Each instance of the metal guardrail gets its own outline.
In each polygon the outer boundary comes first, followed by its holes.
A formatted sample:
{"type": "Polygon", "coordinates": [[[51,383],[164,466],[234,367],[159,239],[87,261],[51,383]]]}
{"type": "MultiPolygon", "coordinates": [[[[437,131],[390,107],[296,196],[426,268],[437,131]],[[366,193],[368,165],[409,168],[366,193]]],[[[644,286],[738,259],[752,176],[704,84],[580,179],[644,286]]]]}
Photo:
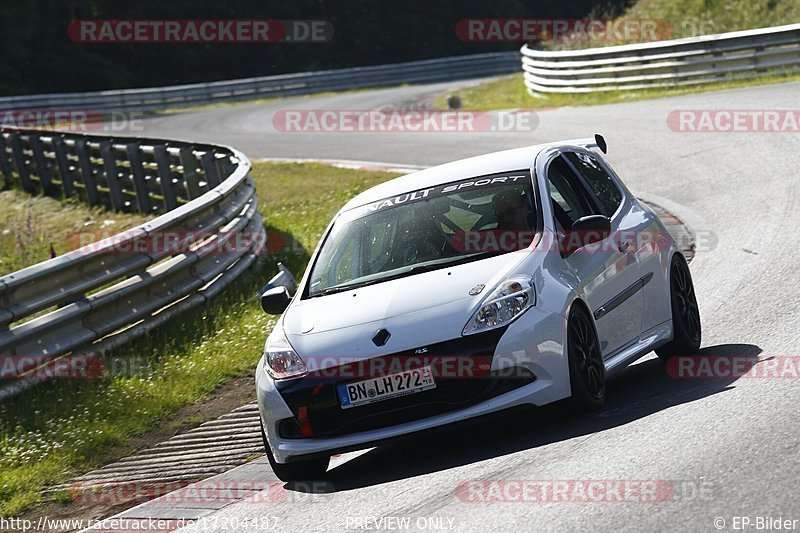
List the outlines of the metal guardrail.
{"type": "MultiPolygon", "coordinates": [[[[161,215],[142,225],[55,258],[0,277],[0,369],[7,358],[24,358],[38,368],[70,353],[101,354],[149,330],[169,318],[211,298],[251,265],[267,241],[247,158],[237,150],[223,146],[151,139],[121,138],[4,129],[0,135],[0,167],[7,185],[18,183],[25,190],[75,195],[91,204],[104,204],[115,209],[133,209],[161,215]]],[[[0,400],[42,380],[34,371],[32,378],[0,381],[0,400]]]]}
{"type": "Polygon", "coordinates": [[[143,111],[214,103],[308,94],[322,92],[413,83],[440,82],[519,72],[519,57],[517,52],[498,52],[382,65],[280,75],[166,87],[79,93],[71,93],[0,97],[0,110],[7,111],[29,110],[86,110],[98,112],[111,111],[143,111]]]}
{"type": "Polygon", "coordinates": [[[525,45],[521,49],[525,85],[530,93],[586,93],[598,91],[624,90],[706,83],[729,79],[740,79],[772,73],[792,72],[800,69],[800,23],[783,26],[711,35],[701,37],[578,50],[558,51],[534,50],[525,45]]]}

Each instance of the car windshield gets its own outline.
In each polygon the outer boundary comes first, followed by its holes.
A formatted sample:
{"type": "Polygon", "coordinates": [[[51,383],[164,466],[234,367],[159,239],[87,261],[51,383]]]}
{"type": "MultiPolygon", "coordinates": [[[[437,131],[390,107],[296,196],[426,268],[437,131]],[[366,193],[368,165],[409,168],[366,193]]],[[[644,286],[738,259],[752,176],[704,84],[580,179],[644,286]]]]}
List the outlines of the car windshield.
{"type": "Polygon", "coordinates": [[[530,245],[535,234],[536,213],[530,174],[527,170],[454,182],[391,197],[343,212],[337,219],[322,247],[311,272],[308,298],[384,281],[525,248],[530,245]]]}

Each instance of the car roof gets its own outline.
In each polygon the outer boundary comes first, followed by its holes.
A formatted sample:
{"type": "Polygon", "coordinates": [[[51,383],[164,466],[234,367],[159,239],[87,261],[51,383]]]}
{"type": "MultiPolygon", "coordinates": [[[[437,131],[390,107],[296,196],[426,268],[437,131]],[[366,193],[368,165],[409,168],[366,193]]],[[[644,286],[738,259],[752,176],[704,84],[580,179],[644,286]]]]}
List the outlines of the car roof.
{"type": "Polygon", "coordinates": [[[537,155],[543,150],[554,146],[567,145],[585,147],[592,147],[595,140],[587,139],[542,144],[490,153],[459,160],[418,171],[379,184],[361,193],[349,201],[340,211],[343,211],[402,194],[464,179],[510,171],[530,170],[537,155]]]}

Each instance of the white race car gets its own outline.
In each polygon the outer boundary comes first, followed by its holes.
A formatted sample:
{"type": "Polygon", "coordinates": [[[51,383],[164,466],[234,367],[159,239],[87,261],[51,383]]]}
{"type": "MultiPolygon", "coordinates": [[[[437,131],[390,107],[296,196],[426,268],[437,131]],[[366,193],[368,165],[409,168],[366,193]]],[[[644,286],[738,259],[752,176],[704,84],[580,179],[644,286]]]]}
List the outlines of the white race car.
{"type": "Polygon", "coordinates": [[[267,455],[277,476],[282,480],[317,479],[325,473],[332,453],[371,447],[410,434],[516,407],[547,404],[568,398],[583,409],[596,409],[605,402],[606,378],[654,349],[662,358],[698,350],[701,339],[700,316],[686,259],[655,214],[633,196],[594,148],[606,149],[603,137],[596,137],[491,153],[415,172],[369,189],[348,202],[328,226],[299,285],[285,269],[261,295],[264,311],[282,315],[269,337],[256,373],[258,400],[267,455]]]}

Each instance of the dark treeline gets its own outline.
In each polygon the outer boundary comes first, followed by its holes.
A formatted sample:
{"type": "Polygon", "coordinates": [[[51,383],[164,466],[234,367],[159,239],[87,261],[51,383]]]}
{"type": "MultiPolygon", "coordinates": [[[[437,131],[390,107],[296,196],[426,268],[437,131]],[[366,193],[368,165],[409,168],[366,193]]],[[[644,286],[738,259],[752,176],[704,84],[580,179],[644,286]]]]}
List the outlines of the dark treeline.
{"type": "Polygon", "coordinates": [[[576,18],[599,12],[593,0],[562,2],[551,0],[439,0],[303,0],[248,2],[241,1],[197,0],[190,2],[171,2],[164,0],[1,0],[0,5],[0,95],[80,91],[170,85],[321,69],[386,63],[453,55],[515,49],[517,43],[473,43],[460,41],[455,34],[456,23],[463,18],[519,17],[546,18],[576,18]],[[322,44],[149,44],[75,43],[69,39],[67,29],[70,22],[82,19],[325,19],[336,29],[333,41],[322,44]]]}

